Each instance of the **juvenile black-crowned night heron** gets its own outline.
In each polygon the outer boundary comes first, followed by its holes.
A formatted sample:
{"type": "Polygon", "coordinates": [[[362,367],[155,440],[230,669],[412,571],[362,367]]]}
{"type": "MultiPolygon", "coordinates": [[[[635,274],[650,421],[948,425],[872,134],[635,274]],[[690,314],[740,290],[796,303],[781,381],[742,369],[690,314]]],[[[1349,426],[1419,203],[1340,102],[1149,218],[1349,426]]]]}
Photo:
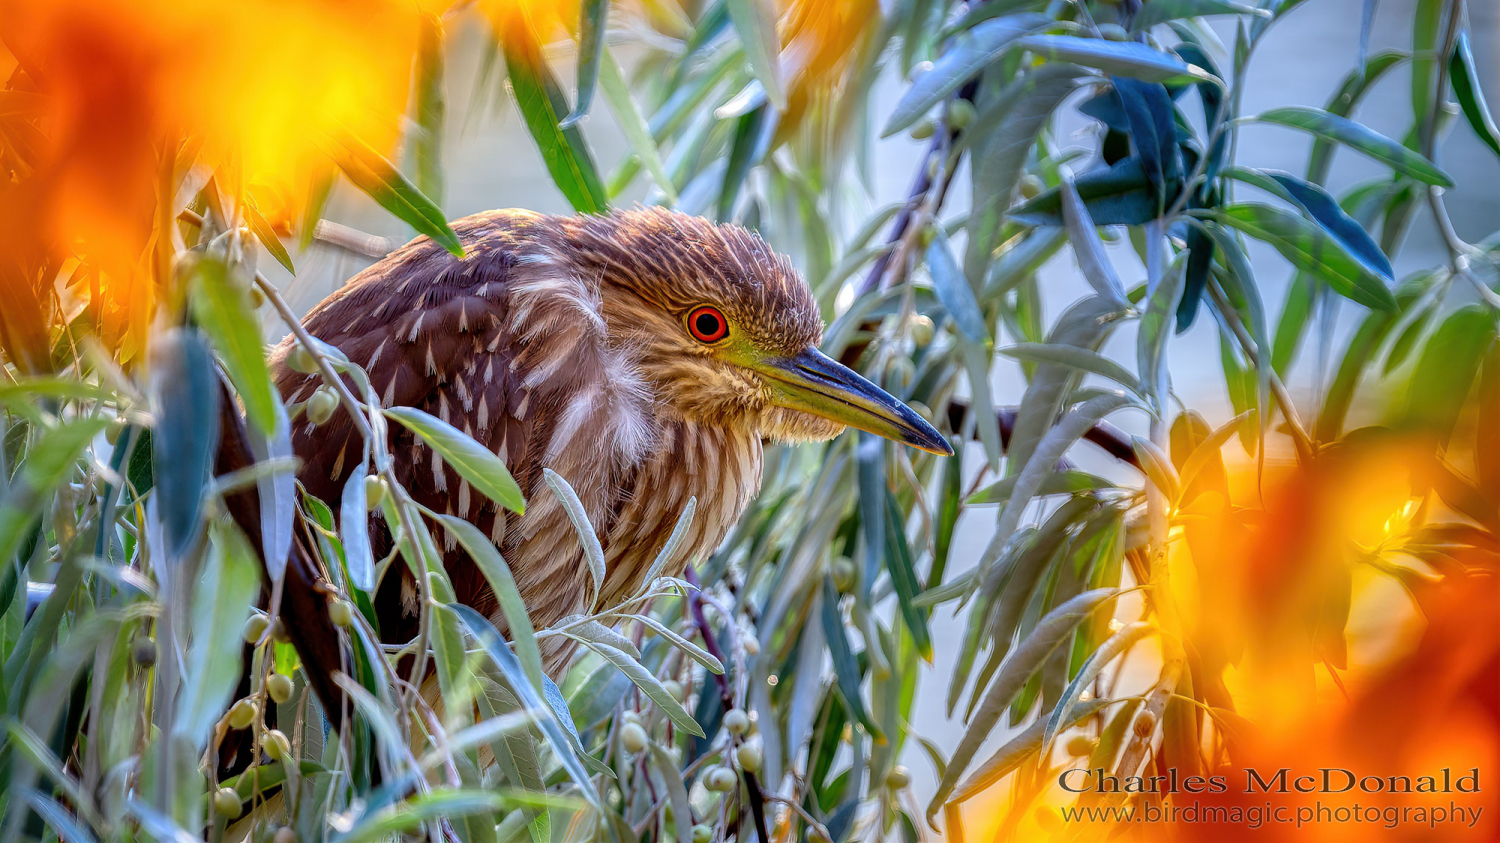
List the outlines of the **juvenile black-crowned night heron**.
{"type": "MultiPolygon", "coordinates": [[[[535,626],[590,608],[591,576],[573,527],[558,499],[544,487],[543,468],[551,468],[575,489],[603,545],[608,570],[599,605],[610,606],[635,590],[690,499],[697,498],[697,514],[666,574],[714,549],[759,489],[763,442],[825,441],[850,426],[945,456],[952,451],[938,431],[894,397],[818,350],[823,323],[806,282],[756,234],[657,208],[597,216],[562,218],[512,210],[476,214],[452,224],[467,252],[460,259],[423,237],[368,268],[310,312],[306,328],[365,368],[384,405],[419,407],[466,432],[503,459],[529,501],[524,516],[506,512],[475,491],[412,433],[393,425],[390,444],[398,478],[421,505],[466,519],[488,534],[511,566],[535,626]]],[[[342,409],[325,425],[296,424],[293,449],[305,461],[299,477],[310,493],[331,502],[360,465],[361,444],[342,409]]],[[[458,599],[504,625],[489,586],[461,548],[442,544],[458,599]]],[[[403,582],[389,575],[376,601],[384,635],[401,640],[411,623],[415,592],[402,565],[403,582]]],[[[278,351],[278,384],[289,402],[308,399],[320,381],[285,366],[290,341],[278,351]]],[[[567,659],[564,649],[543,649],[552,673],[567,659]]],[[[382,526],[376,533],[377,551],[391,541],[382,526]]]]}

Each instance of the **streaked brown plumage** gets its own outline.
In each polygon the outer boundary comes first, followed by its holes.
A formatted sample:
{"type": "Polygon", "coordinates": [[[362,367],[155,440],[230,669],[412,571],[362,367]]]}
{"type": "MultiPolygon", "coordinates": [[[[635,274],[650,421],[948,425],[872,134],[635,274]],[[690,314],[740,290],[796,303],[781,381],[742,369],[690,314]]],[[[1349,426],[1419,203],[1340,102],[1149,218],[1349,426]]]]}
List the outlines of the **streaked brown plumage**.
{"type": "MultiPolygon", "coordinates": [[[[529,501],[524,516],[505,512],[476,492],[404,428],[390,431],[398,478],[422,505],[465,518],[490,535],[508,560],[535,624],[542,627],[587,608],[590,576],[572,526],[541,478],[550,467],[574,486],[605,548],[608,573],[600,604],[610,606],[633,591],[690,498],[698,499],[697,516],[669,569],[670,574],[716,547],[760,486],[762,442],[830,439],[851,422],[941,453],[947,446],[934,430],[862,380],[848,396],[840,391],[853,375],[815,352],[823,326],[806,282],[755,234],[656,208],[592,217],[559,218],[512,210],[477,214],[452,224],[468,252],[461,260],[421,237],[361,273],[307,314],[306,328],[367,369],[384,405],[418,407],[460,428],[503,457],[529,501]],[[721,311],[729,336],[706,344],[686,318],[705,305],[721,311]]],[[[311,494],[334,501],[360,461],[361,446],[342,411],[324,425],[296,424],[293,449],[305,461],[299,478],[311,494]]],[[[459,598],[502,624],[489,587],[461,550],[448,541],[440,546],[459,598]]],[[[387,581],[377,601],[384,634],[395,639],[410,622],[412,591],[387,581]]],[[[283,365],[291,339],[277,351],[278,384],[289,403],[306,399],[319,382],[283,365]]],[[[556,644],[545,655],[555,673],[568,654],[556,644]]],[[[381,523],[371,521],[378,550],[390,541],[381,523]]]]}

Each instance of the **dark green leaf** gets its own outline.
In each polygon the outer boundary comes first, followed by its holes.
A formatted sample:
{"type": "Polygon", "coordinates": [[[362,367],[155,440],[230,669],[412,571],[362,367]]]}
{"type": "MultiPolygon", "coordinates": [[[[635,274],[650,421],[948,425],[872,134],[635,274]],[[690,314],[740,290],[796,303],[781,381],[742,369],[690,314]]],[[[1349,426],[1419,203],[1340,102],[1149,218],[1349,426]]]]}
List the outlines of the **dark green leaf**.
{"type": "Polygon", "coordinates": [[[899,607],[918,653],[923,659],[930,663],[933,658],[933,648],[925,611],[915,606],[913,602],[922,589],[916,573],[911,550],[904,531],[903,518],[893,495],[886,490],[886,547],[885,560],[898,601],[899,607]]]}
{"type": "Polygon", "coordinates": [[[771,104],[779,110],[785,110],[787,104],[780,65],[780,44],[776,23],[776,8],[770,0],[725,0],[730,20],[739,36],[753,73],[761,83],[771,104]]]}
{"type": "Polygon", "coordinates": [[[577,96],[573,111],[561,124],[562,128],[570,128],[579,122],[589,112],[597,83],[600,77],[609,4],[608,0],[582,0],[579,7],[577,74],[577,96]]]}
{"type": "Polygon", "coordinates": [[[352,183],[384,208],[442,246],[455,256],[463,256],[463,246],[449,226],[441,209],[418,189],[386,159],[362,141],[350,135],[334,140],[331,150],[335,161],[352,183]]]}
{"type": "MultiPolygon", "coordinates": [[[[1075,187],[1094,223],[1099,226],[1116,225],[1141,225],[1156,218],[1160,212],[1160,205],[1152,185],[1139,158],[1132,156],[1107,167],[1097,167],[1077,177],[1075,187]]],[[[1064,224],[1061,208],[1062,197],[1059,188],[1053,188],[1012,209],[1007,215],[1020,224],[1035,226],[1060,226],[1064,224]]]]}
{"type": "Polygon", "coordinates": [[[838,606],[838,593],[830,577],[824,576],[820,602],[821,621],[834,671],[838,689],[845,705],[873,736],[881,732],[869,714],[863,701],[861,689],[862,680],[859,666],[848,640],[838,606]]]}
{"type": "Polygon", "coordinates": [[[1471,127],[1483,142],[1500,156],[1500,130],[1496,126],[1479,83],[1479,77],[1470,45],[1467,32],[1459,32],[1454,53],[1450,60],[1450,74],[1455,95],[1471,127]]]}
{"type": "Polygon", "coordinates": [[[607,196],[583,137],[576,126],[564,129],[559,126],[560,118],[569,111],[565,96],[545,60],[535,34],[523,23],[508,28],[504,42],[504,51],[511,89],[520,112],[554,182],[577,212],[592,214],[602,213],[608,209],[607,196]]]}
{"type": "Polygon", "coordinates": [[[171,330],[153,343],[151,357],[151,384],[157,416],[153,437],[154,494],[168,551],[175,556],[187,549],[198,527],[204,489],[210,475],[218,441],[220,388],[207,342],[198,331],[186,328],[171,330]]]}
{"type": "Polygon", "coordinates": [[[1321,277],[1337,292],[1369,308],[1389,310],[1395,308],[1395,302],[1383,280],[1348,252],[1344,245],[1315,224],[1299,215],[1267,205],[1246,203],[1226,207],[1212,213],[1213,219],[1273,246],[1296,267],[1321,277]]]}

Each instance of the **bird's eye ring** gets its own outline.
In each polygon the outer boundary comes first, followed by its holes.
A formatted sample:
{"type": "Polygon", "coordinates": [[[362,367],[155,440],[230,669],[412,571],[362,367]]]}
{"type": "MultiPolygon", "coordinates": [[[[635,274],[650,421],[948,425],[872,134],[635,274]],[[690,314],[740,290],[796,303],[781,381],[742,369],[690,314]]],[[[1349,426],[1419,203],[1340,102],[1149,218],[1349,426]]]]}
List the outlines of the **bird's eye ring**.
{"type": "Polygon", "coordinates": [[[716,343],[728,335],[728,322],[723,313],[714,307],[705,305],[696,308],[689,313],[686,320],[686,325],[689,332],[696,340],[708,344],[716,343]]]}

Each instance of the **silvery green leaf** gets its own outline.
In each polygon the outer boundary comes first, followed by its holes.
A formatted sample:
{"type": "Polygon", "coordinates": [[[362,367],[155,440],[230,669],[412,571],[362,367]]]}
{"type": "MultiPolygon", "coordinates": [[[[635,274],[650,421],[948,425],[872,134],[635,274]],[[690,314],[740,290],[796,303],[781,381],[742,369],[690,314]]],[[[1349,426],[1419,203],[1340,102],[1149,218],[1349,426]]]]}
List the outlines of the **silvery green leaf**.
{"type": "Polygon", "coordinates": [[[599,538],[588,518],[581,501],[567,481],[550,469],[543,469],[543,476],[546,483],[560,501],[579,538],[593,581],[593,592],[588,606],[593,607],[597,605],[599,595],[605,583],[606,571],[605,559],[599,538]]]}

